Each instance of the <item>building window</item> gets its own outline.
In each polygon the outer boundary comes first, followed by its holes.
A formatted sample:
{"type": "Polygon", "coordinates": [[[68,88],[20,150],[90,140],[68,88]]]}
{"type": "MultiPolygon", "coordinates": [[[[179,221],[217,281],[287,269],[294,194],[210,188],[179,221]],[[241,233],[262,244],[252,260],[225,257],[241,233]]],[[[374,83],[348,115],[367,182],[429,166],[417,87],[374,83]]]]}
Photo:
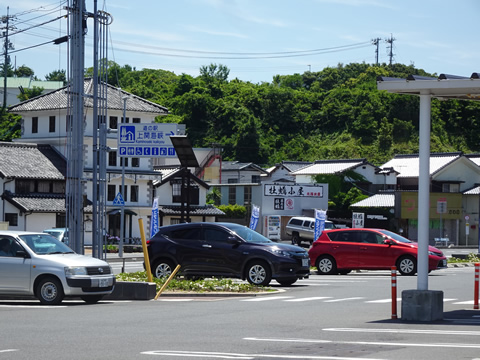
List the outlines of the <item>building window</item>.
{"type": "Polygon", "coordinates": [[[236,204],[236,188],[235,186],[231,186],[230,188],[229,186],[228,203],[232,205],[236,204]]]}
{"type": "Polygon", "coordinates": [[[229,184],[238,183],[238,179],[236,178],[231,178],[227,180],[229,184]]]}
{"type": "Polygon", "coordinates": [[[38,187],[37,191],[40,193],[49,193],[53,192],[51,190],[50,184],[52,184],[48,181],[39,181],[38,183],[38,187]]]}
{"type": "Polygon", "coordinates": [[[66,214],[57,213],[56,216],[56,227],[59,228],[65,228],[66,226],[66,214]]]}
{"type": "Polygon", "coordinates": [[[132,121],[132,123],[141,123],[141,119],[139,118],[133,118],[132,121]]]}
{"type": "Polygon", "coordinates": [[[57,194],[60,193],[65,193],[65,182],[61,181],[57,182],[55,182],[53,183],[53,187],[52,192],[57,194]]]}
{"type": "Polygon", "coordinates": [[[114,116],[110,116],[109,121],[109,127],[112,129],[117,129],[118,121],[118,117],[114,116]]]}
{"type": "Polygon", "coordinates": [[[117,166],[117,153],[116,151],[112,151],[108,153],[109,158],[108,165],[111,166],[117,166]]]}
{"type": "Polygon", "coordinates": [[[131,195],[130,196],[130,201],[133,202],[138,202],[139,188],[139,186],[137,185],[132,185],[130,191],[131,195]]]}
{"type": "Polygon", "coordinates": [[[49,119],[49,132],[51,133],[55,132],[56,119],[55,116],[50,116],[49,119]]]}
{"type": "Polygon", "coordinates": [[[126,168],[127,166],[128,168],[128,158],[124,157],[120,157],[120,165],[121,167],[124,163],[126,168]]]}
{"type": "Polygon", "coordinates": [[[38,117],[32,117],[32,133],[38,133],[38,117]]]}
{"type": "Polygon", "coordinates": [[[260,175],[252,175],[251,180],[252,183],[259,183],[261,182],[261,178],[260,175]]]}
{"type": "Polygon", "coordinates": [[[176,224],[180,224],[181,222],[181,218],[171,218],[170,220],[170,224],[172,225],[176,224]]]}
{"type": "Polygon", "coordinates": [[[132,158],[131,161],[131,166],[135,168],[138,168],[139,166],[140,161],[139,160],[141,159],[137,158],[132,158]]]}
{"type": "Polygon", "coordinates": [[[18,226],[18,214],[14,213],[5,213],[5,221],[9,223],[9,226],[18,226]]]}
{"type": "Polygon", "coordinates": [[[172,186],[172,202],[175,203],[180,203],[182,202],[181,193],[181,183],[173,183],[172,186]]]}
{"type": "Polygon", "coordinates": [[[446,183],[442,184],[442,192],[447,193],[456,193],[460,191],[459,188],[459,184],[444,184],[446,183]]]}
{"type": "Polygon", "coordinates": [[[15,192],[19,194],[28,194],[34,192],[35,192],[35,185],[34,181],[30,180],[25,180],[17,179],[15,182],[15,192]]]}
{"type": "Polygon", "coordinates": [[[249,205],[251,204],[252,194],[252,187],[250,186],[245,186],[244,189],[244,205],[249,205]]]}
{"type": "Polygon", "coordinates": [[[108,185],[107,190],[107,201],[114,201],[116,194],[116,186],[114,185],[108,185]]]}

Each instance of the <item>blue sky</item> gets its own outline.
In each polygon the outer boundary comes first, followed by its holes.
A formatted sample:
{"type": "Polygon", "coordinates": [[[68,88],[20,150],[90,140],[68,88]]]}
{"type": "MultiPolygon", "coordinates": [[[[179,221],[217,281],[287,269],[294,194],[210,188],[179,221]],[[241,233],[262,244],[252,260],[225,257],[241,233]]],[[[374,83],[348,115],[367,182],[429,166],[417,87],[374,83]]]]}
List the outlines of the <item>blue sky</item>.
{"type": "MultiPolygon", "coordinates": [[[[148,68],[161,69],[198,76],[200,66],[213,63],[226,65],[230,70],[229,80],[236,78],[256,83],[272,81],[273,76],[322,70],[326,67],[355,62],[375,63],[375,47],[371,43],[372,39],[380,38],[379,62],[389,62],[386,39],[393,37],[394,62],[415,66],[431,73],[469,76],[479,70],[480,49],[478,45],[478,16],[480,12],[480,1],[476,0],[290,0],[122,0],[106,1],[98,0],[98,7],[110,13],[113,18],[109,35],[109,59],[121,65],[128,64],[137,69],[148,68]]],[[[12,65],[29,65],[40,79],[53,70],[67,68],[67,46],[50,44],[21,50],[66,35],[66,21],[62,20],[25,31],[9,37],[17,52],[11,54],[12,65]]],[[[24,29],[66,13],[57,9],[65,5],[63,0],[36,0],[8,1],[0,0],[1,15],[6,15],[8,5],[10,16],[16,16],[14,23],[17,29],[24,29]]],[[[92,66],[93,23],[89,19],[85,65],[92,66]]],[[[86,0],[87,11],[93,11],[93,0],[86,0]]]]}

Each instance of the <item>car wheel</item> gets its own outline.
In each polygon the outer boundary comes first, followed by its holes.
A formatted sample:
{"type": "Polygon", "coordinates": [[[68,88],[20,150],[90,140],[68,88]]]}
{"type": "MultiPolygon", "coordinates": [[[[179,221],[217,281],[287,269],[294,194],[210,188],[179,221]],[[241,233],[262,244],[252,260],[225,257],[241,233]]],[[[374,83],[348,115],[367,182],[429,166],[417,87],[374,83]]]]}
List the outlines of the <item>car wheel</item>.
{"type": "Polygon", "coordinates": [[[250,284],[255,285],[262,286],[266,286],[270,283],[271,279],[271,271],[267,263],[263,261],[253,261],[247,265],[246,270],[247,280],[250,284]]]}
{"type": "Polygon", "coordinates": [[[292,245],[296,245],[300,246],[301,242],[301,239],[298,233],[293,233],[292,236],[292,245]]]}
{"type": "Polygon", "coordinates": [[[105,295],[90,295],[86,296],[83,296],[80,298],[88,304],[94,304],[100,301],[104,296],[105,295]]]}
{"type": "Polygon", "coordinates": [[[323,255],[318,258],[316,265],[318,274],[323,275],[328,275],[335,274],[337,273],[336,268],[336,264],[335,260],[331,257],[327,255],[323,255]]]}
{"type": "Polygon", "coordinates": [[[276,280],[280,285],[285,286],[289,286],[295,283],[298,279],[296,277],[294,278],[276,279],[276,280]]]}
{"type": "Polygon", "coordinates": [[[416,275],[415,274],[417,270],[416,268],[417,266],[415,258],[414,258],[410,256],[404,256],[399,259],[397,263],[397,267],[400,273],[400,274],[410,276],[416,275]]]}
{"type": "Polygon", "coordinates": [[[165,277],[169,277],[172,273],[174,269],[174,265],[173,265],[172,261],[171,261],[167,259],[160,259],[154,263],[154,265],[152,268],[152,272],[155,277],[160,278],[165,277]]]}
{"type": "Polygon", "coordinates": [[[61,303],[64,297],[64,293],[63,288],[61,282],[57,278],[53,277],[46,277],[39,282],[36,287],[36,296],[41,303],[45,305],[57,305],[61,303]]]}

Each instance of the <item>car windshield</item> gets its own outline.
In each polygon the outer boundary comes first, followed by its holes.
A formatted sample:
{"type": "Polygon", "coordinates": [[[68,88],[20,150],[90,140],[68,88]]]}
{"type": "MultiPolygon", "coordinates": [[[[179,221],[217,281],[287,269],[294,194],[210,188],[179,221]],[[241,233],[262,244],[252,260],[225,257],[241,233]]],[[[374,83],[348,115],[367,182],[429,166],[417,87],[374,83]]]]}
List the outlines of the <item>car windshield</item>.
{"type": "Polygon", "coordinates": [[[379,232],[392,238],[397,241],[404,243],[412,243],[412,241],[400,235],[390,231],[381,229],[380,228],[379,232]]]}
{"type": "Polygon", "coordinates": [[[234,224],[229,224],[227,225],[223,224],[231,230],[235,232],[236,234],[247,242],[252,243],[271,243],[272,241],[255,231],[245,226],[234,224]]]}
{"type": "Polygon", "coordinates": [[[73,253],[73,250],[63,243],[58,240],[54,237],[50,235],[45,233],[46,234],[28,234],[19,236],[28,246],[31,250],[40,255],[46,255],[64,253],[73,253]]]}
{"type": "Polygon", "coordinates": [[[53,236],[59,240],[61,240],[63,233],[62,231],[48,230],[44,230],[44,232],[49,234],[53,236]]]}

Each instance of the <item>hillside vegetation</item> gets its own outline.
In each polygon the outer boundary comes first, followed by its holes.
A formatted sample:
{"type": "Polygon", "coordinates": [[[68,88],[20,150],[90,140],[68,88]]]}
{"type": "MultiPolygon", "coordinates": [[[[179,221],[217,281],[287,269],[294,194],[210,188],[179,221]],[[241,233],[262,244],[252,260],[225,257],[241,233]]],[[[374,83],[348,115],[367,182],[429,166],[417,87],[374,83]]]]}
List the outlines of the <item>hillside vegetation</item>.
{"type": "MultiPolygon", "coordinates": [[[[194,147],[211,147],[212,143],[220,144],[224,149],[223,158],[262,165],[272,165],[283,160],[295,160],[310,161],[325,159],[366,158],[375,165],[384,163],[396,154],[418,153],[419,99],[415,96],[390,94],[376,90],[376,79],[378,75],[401,78],[405,78],[409,75],[438,76],[413,67],[400,64],[375,66],[363,63],[355,63],[326,68],[320,71],[274,77],[271,83],[254,84],[236,79],[228,79],[229,69],[222,65],[203,66],[198,77],[183,74],[177,75],[169,71],[148,69],[137,70],[127,65],[123,67],[111,62],[109,70],[109,83],[122,89],[167,107],[172,115],[156,118],[160,122],[174,122],[186,124],[188,135],[194,147]]],[[[480,148],[477,134],[480,129],[480,103],[473,101],[441,101],[432,99],[432,129],[431,148],[432,152],[462,151],[466,153],[477,152],[480,148]]]]}

